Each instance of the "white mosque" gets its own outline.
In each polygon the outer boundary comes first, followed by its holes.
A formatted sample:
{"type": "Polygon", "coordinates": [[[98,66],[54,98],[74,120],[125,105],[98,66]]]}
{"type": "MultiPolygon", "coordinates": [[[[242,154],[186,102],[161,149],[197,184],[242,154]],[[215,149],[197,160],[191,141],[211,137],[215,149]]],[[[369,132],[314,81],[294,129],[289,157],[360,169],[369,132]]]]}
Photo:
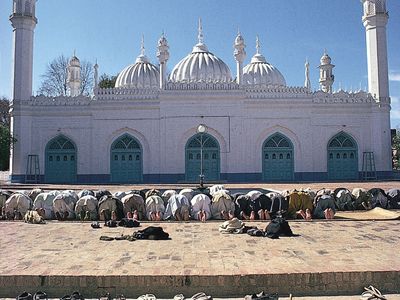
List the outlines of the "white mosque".
{"type": "Polygon", "coordinates": [[[11,108],[13,134],[17,141],[12,149],[10,173],[12,182],[81,183],[159,183],[198,182],[201,176],[205,182],[224,182],[343,181],[358,180],[365,176],[389,179],[392,175],[390,123],[390,99],[389,95],[386,32],[388,17],[385,0],[362,0],[364,11],[362,21],[365,27],[368,65],[368,91],[348,92],[342,91],[332,92],[334,66],[326,52],[320,60],[320,91],[311,91],[307,62],[304,87],[294,87],[287,84],[283,74],[264,57],[258,39],[255,53],[247,64],[244,38],[239,33],[234,39],[234,58],[237,66],[234,75],[224,62],[209,50],[204,41],[201,21],[198,30],[198,42],[190,53],[174,66],[170,74],[166,75],[166,65],[170,55],[167,39],[162,35],[157,44],[157,63],[151,63],[145,54],[144,45],[135,63],[126,67],[119,74],[114,88],[102,89],[98,87],[98,66],[95,64],[95,85],[93,98],[79,95],[80,77],[80,61],[75,55],[70,61],[69,70],[70,97],[32,96],[32,79],[34,32],[37,21],[35,14],[36,0],[13,0],[13,11],[10,17],[14,36],[13,98],[11,108]]]}

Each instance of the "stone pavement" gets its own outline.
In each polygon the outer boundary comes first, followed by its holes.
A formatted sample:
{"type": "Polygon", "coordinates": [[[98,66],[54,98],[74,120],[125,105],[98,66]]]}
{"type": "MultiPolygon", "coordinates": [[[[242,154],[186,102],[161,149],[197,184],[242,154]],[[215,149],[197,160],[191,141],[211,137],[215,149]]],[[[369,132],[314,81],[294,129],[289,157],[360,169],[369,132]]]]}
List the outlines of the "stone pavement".
{"type": "MultiPolygon", "coordinates": [[[[340,187],[344,187],[350,190],[357,188],[364,188],[368,189],[375,188],[381,188],[386,191],[392,188],[400,188],[400,181],[360,181],[358,182],[313,182],[291,183],[264,183],[260,182],[248,183],[226,183],[222,182],[217,184],[223,184],[227,189],[234,190],[244,190],[246,191],[254,189],[280,190],[310,188],[314,190],[318,190],[322,188],[333,189],[340,187]]],[[[4,175],[4,172],[0,172],[0,188],[12,190],[29,190],[38,187],[46,190],[69,189],[76,190],[89,189],[93,190],[106,189],[112,192],[133,190],[148,189],[154,188],[159,190],[174,189],[179,190],[185,188],[194,188],[199,184],[195,183],[162,184],[132,184],[116,185],[72,184],[68,184],[64,185],[60,184],[12,184],[8,182],[8,176],[4,175]]],[[[206,186],[211,186],[213,183],[206,183],[206,186]]]]}
{"type": "MultiPolygon", "coordinates": [[[[117,236],[123,234],[130,234],[135,230],[124,228],[110,228],[92,229],[89,223],[51,221],[44,225],[34,225],[21,222],[0,222],[1,233],[0,238],[1,251],[0,260],[0,297],[14,297],[24,290],[31,291],[44,290],[52,297],[60,297],[77,289],[88,297],[97,297],[107,291],[114,295],[121,293],[130,298],[136,298],[141,294],[152,293],[161,298],[171,298],[176,294],[182,293],[188,297],[201,290],[215,297],[237,298],[263,290],[270,293],[277,292],[282,296],[321,296],[324,300],[329,295],[360,295],[364,287],[372,284],[385,293],[400,293],[400,236],[398,232],[400,221],[326,221],[290,221],[293,232],[300,236],[274,240],[246,235],[226,235],[218,233],[218,227],[221,222],[213,221],[207,223],[191,222],[185,223],[169,222],[157,223],[143,222],[141,228],[151,225],[161,226],[170,234],[171,240],[163,241],[138,240],[134,241],[99,241],[101,235],[117,236]]],[[[246,224],[265,228],[266,222],[250,222],[246,224]]]]}

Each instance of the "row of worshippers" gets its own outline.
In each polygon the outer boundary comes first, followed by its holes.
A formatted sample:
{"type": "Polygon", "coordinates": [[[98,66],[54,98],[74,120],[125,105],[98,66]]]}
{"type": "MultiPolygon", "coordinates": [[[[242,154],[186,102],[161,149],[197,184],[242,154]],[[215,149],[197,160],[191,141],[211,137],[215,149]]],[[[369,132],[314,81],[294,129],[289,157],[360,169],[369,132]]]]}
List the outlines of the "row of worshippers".
{"type": "Polygon", "coordinates": [[[289,219],[302,218],[309,220],[313,218],[333,219],[336,210],[345,210],[370,209],[378,206],[384,208],[400,208],[400,190],[392,189],[386,192],[378,188],[367,190],[359,188],[350,191],[344,187],[333,190],[323,189],[316,191],[310,189],[286,191],[279,191],[253,190],[246,193],[231,193],[221,185],[215,185],[206,189],[184,189],[180,191],[168,190],[161,192],[155,189],[145,190],[133,190],[125,192],[117,192],[113,194],[106,190],[93,191],[89,190],[83,190],[77,193],[71,190],[45,192],[40,189],[28,191],[11,192],[0,190],[1,218],[9,220],[14,219],[22,219],[26,212],[34,209],[43,219],[101,221],[127,219],[156,221],[169,220],[183,221],[194,220],[205,221],[210,219],[227,220],[237,217],[242,220],[267,220],[279,215],[289,219]]]}

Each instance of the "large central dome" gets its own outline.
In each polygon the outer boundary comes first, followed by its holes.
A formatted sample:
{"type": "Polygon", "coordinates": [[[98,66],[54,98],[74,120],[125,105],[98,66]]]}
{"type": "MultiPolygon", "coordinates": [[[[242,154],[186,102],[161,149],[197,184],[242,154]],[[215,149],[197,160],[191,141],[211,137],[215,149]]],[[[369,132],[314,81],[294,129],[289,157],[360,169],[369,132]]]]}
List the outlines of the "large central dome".
{"type": "Polygon", "coordinates": [[[178,63],[173,69],[169,78],[171,82],[228,82],[232,81],[231,73],[228,66],[219,58],[210,52],[209,52],[207,47],[203,42],[203,37],[201,23],[199,21],[199,33],[198,37],[199,41],[193,48],[192,52],[178,63]]]}

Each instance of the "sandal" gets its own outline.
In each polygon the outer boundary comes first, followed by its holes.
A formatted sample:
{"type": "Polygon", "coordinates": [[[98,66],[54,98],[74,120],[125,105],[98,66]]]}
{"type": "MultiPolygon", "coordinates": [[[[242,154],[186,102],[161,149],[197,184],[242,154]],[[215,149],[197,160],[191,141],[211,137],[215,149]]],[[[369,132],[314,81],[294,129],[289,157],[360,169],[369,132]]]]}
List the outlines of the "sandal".
{"type": "Polygon", "coordinates": [[[115,239],[113,237],[105,236],[100,236],[100,240],[105,241],[112,241],[115,239]]]}
{"type": "Polygon", "coordinates": [[[384,296],[382,294],[378,289],[371,285],[368,287],[364,287],[365,291],[361,294],[361,299],[369,299],[367,300],[378,299],[384,300],[388,299],[384,296]]]}

